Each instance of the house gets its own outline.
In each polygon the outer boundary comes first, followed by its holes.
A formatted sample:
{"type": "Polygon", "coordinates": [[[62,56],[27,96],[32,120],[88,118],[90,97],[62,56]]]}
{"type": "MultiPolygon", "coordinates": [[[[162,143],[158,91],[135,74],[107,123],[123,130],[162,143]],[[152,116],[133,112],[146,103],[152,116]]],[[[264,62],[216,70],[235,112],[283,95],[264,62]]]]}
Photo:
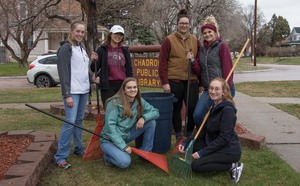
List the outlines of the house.
{"type": "Polygon", "coordinates": [[[300,46],[300,27],[294,27],[292,30],[291,34],[290,35],[289,40],[281,43],[280,46],[291,46],[295,47],[296,46],[300,46]]]}

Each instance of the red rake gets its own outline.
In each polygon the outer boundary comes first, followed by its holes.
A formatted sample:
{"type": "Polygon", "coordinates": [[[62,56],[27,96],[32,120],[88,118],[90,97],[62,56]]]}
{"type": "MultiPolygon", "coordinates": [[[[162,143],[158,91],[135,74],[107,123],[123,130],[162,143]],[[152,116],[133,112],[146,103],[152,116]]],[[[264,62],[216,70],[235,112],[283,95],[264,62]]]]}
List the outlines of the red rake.
{"type": "Polygon", "coordinates": [[[130,147],[132,151],[133,152],[138,155],[152,163],[167,173],[169,173],[168,164],[165,156],[164,156],[160,154],[155,153],[141,150],[133,147],[130,147]]]}
{"type": "MultiPolygon", "coordinates": [[[[155,153],[146,151],[132,147],[131,146],[132,152],[133,152],[141,157],[157,166],[159,168],[168,173],[168,164],[165,156],[155,153]]],[[[61,121],[69,124],[73,126],[81,129],[94,135],[95,136],[97,136],[98,140],[96,141],[99,141],[99,138],[103,138],[108,140],[110,140],[106,138],[97,133],[92,131],[76,125],[61,118],[52,114],[37,108],[29,104],[25,104],[25,106],[29,107],[35,110],[52,117],[61,121]]],[[[99,143],[98,148],[96,148],[93,150],[97,149],[98,153],[100,151],[102,152],[100,148],[100,144],[99,143]]],[[[97,125],[96,127],[95,131],[97,129],[97,125]]],[[[100,121],[102,120],[97,120],[100,121]]],[[[94,152],[96,151],[91,151],[94,152]]]]}
{"type": "MultiPolygon", "coordinates": [[[[93,135],[90,140],[89,142],[86,150],[85,153],[82,158],[84,160],[93,160],[98,159],[103,157],[103,153],[101,148],[100,147],[100,137],[96,135],[93,135]]],[[[104,126],[104,124],[101,118],[100,108],[99,97],[99,85],[100,84],[96,83],[96,89],[97,107],[97,124],[94,130],[95,133],[100,134],[104,126]]],[[[94,20],[94,16],[92,19],[92,23],[93,33],[92,31],[93,39],[93,51],[95,51],[96,47],[95,39],[94,27],[95,25],[94,20]]],[[[98,77],[97,66],[97,62],[94,62],[95,74],[96,79],[98,77]]]]}
{"type": "MultiPolygon", "coordinates": [[[[92,160],[99,159],[103,157],[103,153],[100,147],[100,137],[96,135],[93,135],[90,140],[88,144],[88,146],[85,152],[85,153],[82,158],[84,160],[92,160]]],[[[97,120],[98,122],[94,130],[95,133],[100,134],[104,126],[104,124],[101,118],[101,114],[98,114],[97,116],[97,120]]]]}

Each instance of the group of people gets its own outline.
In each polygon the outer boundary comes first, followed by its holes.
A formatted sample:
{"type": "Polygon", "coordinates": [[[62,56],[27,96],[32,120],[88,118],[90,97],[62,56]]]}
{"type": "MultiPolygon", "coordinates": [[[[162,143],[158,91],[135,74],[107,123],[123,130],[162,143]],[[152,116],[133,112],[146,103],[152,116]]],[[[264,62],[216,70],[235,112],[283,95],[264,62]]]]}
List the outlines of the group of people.
{"type": "MultiPolygon", "coordinates": [[[[183,153],[199,128],[204,125],[195,143],[192,156],[194,159],[191,166],[194,172],[227,171],[231,172],[231,181],[234,183],[238,182],[243,170],[243,163],[239,163],[241,156],[241,145],[234,128],[236,121],[236,110],[233,98],[235,93],[232,74],[227,81],[225,81],[232,67],[232,63],[229,48],[221,39],[217,22],[213,16],[209,16],[204,22],[200,29],[203,39],[203,44],[189,31],[190,20],[185,9],[178,12],[177,23],[177,30],[168,36],[162,43],[159,58],[159,75],[164,93],[173,93],[178,101],[173,104],[172,121],[176,139],[180,144],[178,150],[183,153]],[[181,111],[184,103],[188,106],[186,130],[182,132],[182,124],[181,111]],[[210,110],[209,118],[202,124],[205,114],[210,110]]],[[[101,93],[101,100],[106,112],[104,128],[101,133],[101,148],[104,153],[104,160],[106,165],[115,166],[126,169],[131,163],[131,148],[126,144],[143,134],[141,149],[152,152],[156,123],[155,119],[159,118],[159,111],[141,97],[137,82],[133,77],[130,54],[127,47],[123,46],[124,36],[124,29],[119,25],[114,25],[107,36],[105,41],[89,58],[82,44],[85,31],[85,24],[81,21],[76,21],[71,24],[69,36],[58,51],[58,68],[65,111],[65,117],[67,121],[82,127],[86,104],[91,88],[91,83],[98,83],[101,93]],[[89,70],[95,73],[90,76],[89,70]],[[90,59],[94,62],[89,64],[90,59]]],[[[73,136],[74,146],[72,150],[74,155],[82,155],[86,152],[82,142],[82,130],[67,123],[63,123],[58,142],[58,148],[54,158],[58,166],[66,169],[71,166],[67,161],[71,147],[71,139],[73,136]]]]}
{"type": "Polygon", "coordinates": [[[166,37],[161,46],[159,57],[159,74],[164,92],[173,94],[178,100],[174,104],[172,121],[176,139],[179,144],[179,151],[184,153],[190,141],[194,138],[195,134],[194,130],[198,130],[202,124],[204,125],[194,145],[193,154],[192,170],[196,172],[229,171],[231,174],[231,182],[235,183],[239,181],[242,173],[244,164],[239,162],[242,153],[239,139],[234,129],[236,122],[236,109],[232,98],[235,94],[235,90],[233,80],[233,76],[230,72],[233,66],[229,49],[226,43],[222,41],[219,31],[219,26],[214,16],[208,16],[204,21],[200,29],[204,42],[200,44],[196,37],[188,31],[190,22],[186,10],[181,10],[177,17],[177,30],[173,33],[166,37]],[[184,133],[182,131],[182,123],[181,112],[184,102],[187,107],[187,120],[184,133]],[[210,110],[207,120],[205,122],[204,117],[210,110]],[[183,136],[187,137],[182,141],[183,136]],[[201,94],[199,99],[199,92],[201,94]]]}

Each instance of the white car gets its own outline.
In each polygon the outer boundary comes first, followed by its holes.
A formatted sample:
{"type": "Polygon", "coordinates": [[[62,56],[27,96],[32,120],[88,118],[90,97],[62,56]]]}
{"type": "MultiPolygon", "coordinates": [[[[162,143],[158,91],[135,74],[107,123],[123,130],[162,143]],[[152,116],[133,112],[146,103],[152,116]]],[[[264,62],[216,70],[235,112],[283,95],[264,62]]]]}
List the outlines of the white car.
{"type": "Polygon", "coordinates": [[[37,86],[38,88],[49,87],[55,86],[60,83],[60,82],[57,69],[57,55],[55,54],[46,54],[44,55],[39,56],[29,65],[29,69],[27,72],[27,78],[28,82],[33,84],[37,86]]]}

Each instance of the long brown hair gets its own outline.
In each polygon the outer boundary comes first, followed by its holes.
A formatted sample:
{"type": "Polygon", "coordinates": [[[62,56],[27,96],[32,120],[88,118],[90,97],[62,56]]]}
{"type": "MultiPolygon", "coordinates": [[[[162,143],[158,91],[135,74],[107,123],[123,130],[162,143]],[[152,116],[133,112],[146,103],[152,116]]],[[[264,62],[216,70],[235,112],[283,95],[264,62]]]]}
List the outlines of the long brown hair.
{"type": "Polygon", "coordinates": [[[72,31],[73,31],[75,30],[77,25],[80,24],[85,26],[85,23],[82,21],[75,21],[71,24],[70,29],[70,31],[68,35],[68,38],[67,39],[69,43],[73,46],[77,45],[75,44],[76,42],[74,38],[72,36],[72,31]]]}
{"type": "MultiPolygon", "coordinates": [[[[130,103],[127,98],[125,92],[125,88],[128,82],[133,81],[135,81],[137,84],[137,80],[136,79],[132,77],[127,77],[123,82],[120,88],[116,94],[112,97],[106,101],[105,105],[107,106],[107,103],[111,100],[115,98],[119,99],[121,104],[123,105],[124,111],[122,115],[122,117],[127,117],[132,118],[133,116],[133,114],[131,108],[130,103]]],[[[142,103],[141,96],[139,88],[137,94],[135,98],[138,102],[137,118],[141,117],[143,114],[142,103]]]]}
{"type": "MultiPolygon", "coordinates": [[[[111,32],[109,32],[106,36],[104,41],[103,44],[107,46],[109,46],[111,41],[111,37],[113,33],[111,32]]],[[[118,46],[122,46],[124,43],[125,39],[125,35],[124,34],[122,41],[121,39],[120,43],[118,43],[118,46]]]]}
{"type": "Polygon", "coordinates": [[[231,90],[228,84],[223,78],[217,77],[218,78],[213,78],[215,79],[211,80],[211,82],[216,81],[217,81],[221,82],[223,94],[222,96],[222,100],[226,100],[230,102],[235,106],[235,103],[232,96],[231,91],[231,90]]]}

